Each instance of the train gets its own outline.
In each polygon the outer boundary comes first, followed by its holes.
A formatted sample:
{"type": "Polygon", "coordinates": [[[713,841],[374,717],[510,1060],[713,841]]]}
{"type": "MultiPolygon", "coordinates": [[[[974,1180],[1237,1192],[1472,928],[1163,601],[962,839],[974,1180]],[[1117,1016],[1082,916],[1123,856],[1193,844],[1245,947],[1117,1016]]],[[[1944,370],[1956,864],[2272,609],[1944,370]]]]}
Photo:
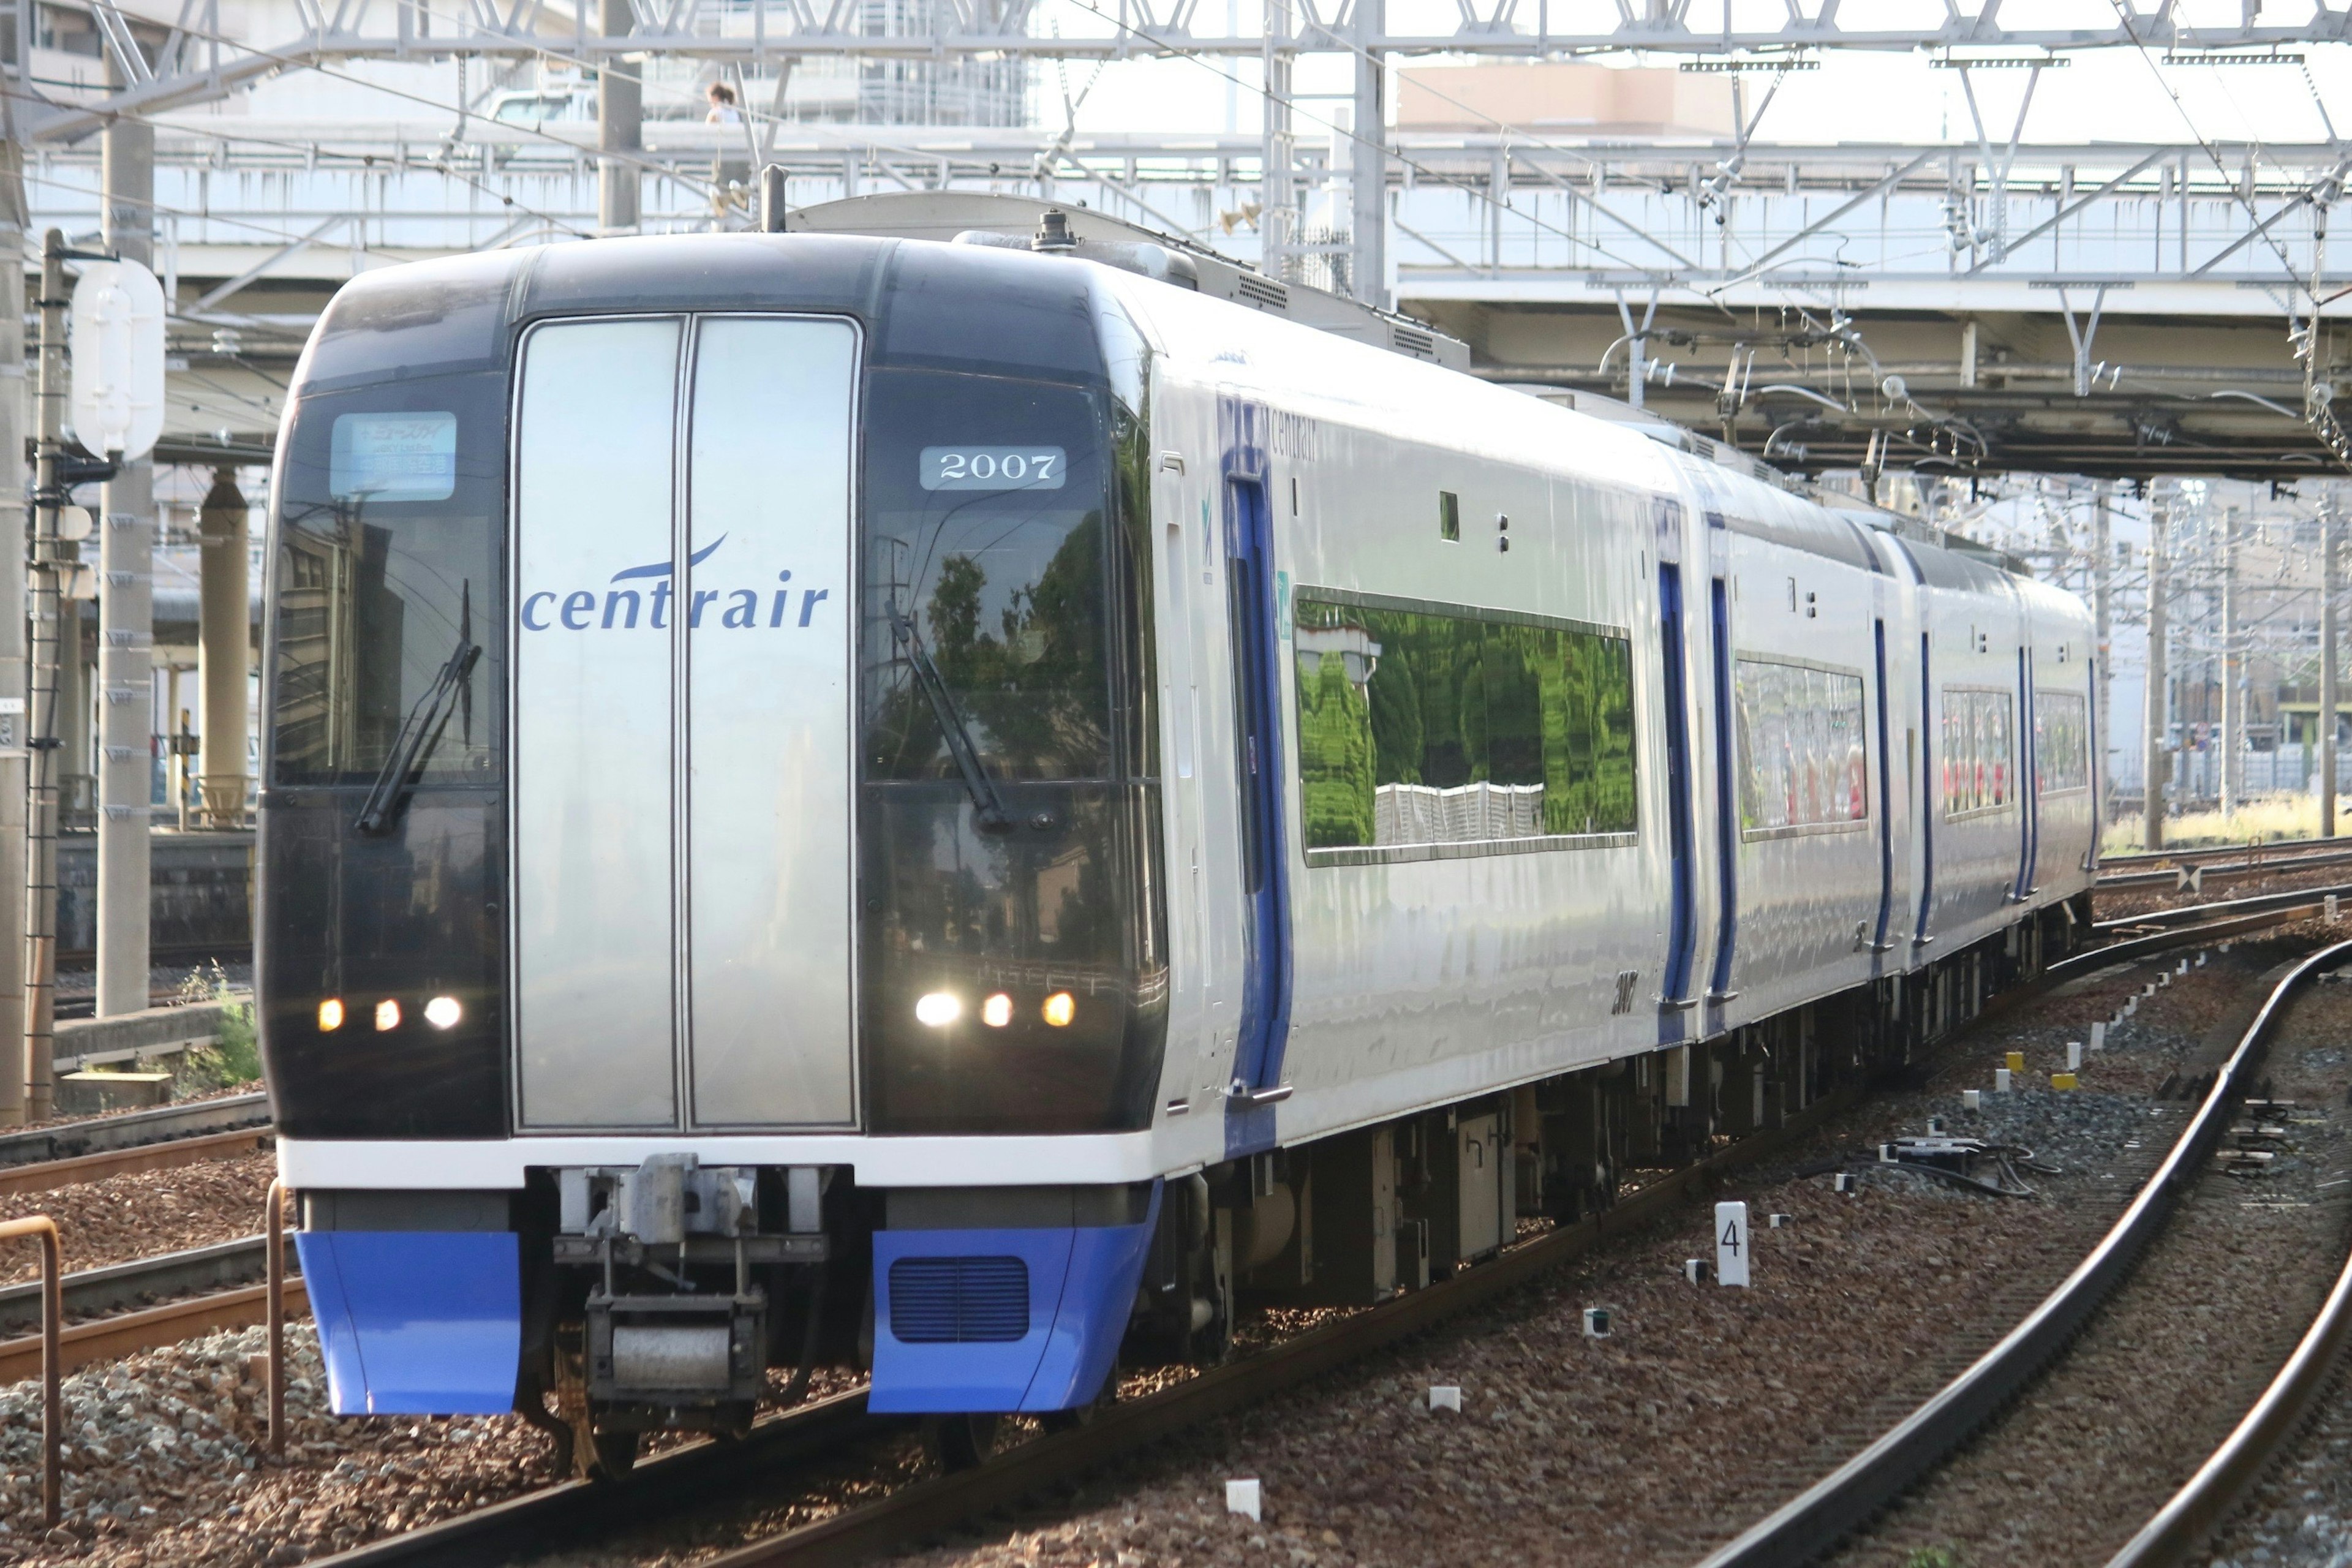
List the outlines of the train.
{"type": "Polygon", "coordinates": [[[332,1410],[353,1417],[520,1412],[586,1474],[624,1472],[652,1431],[737,1432],[828,1367],[863,1373],[872,1410],[923,1416],[951,1463],[984,1454],[1002,1417],[1082,1423],[1131,1367],[1214,1363],[1260,1305],[1372,1305],[1491,1258],[1528,1225],[1601,1212],[1632,1173],[1692,1159],[1911,1056],[2086,936],[2097,834],[2096,646],[2084,605],[1984,548],[1768,471],[1727,447],[1601,417],[1479,378],[1444,335],[1075,209],[948,197],[797,212],[784,231],[599,239],[371,269],[333,297],[294,375],[271,488],[256,1014],[332,1410]]]}

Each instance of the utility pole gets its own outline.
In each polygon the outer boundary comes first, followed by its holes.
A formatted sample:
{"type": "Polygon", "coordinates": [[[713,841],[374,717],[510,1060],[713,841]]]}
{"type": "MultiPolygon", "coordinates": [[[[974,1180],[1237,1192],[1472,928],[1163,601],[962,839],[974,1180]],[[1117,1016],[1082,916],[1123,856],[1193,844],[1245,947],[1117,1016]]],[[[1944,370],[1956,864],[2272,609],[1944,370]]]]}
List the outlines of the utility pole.
{"type": "MultiPolygon", "coordinates": [[[[25,751],[24,560],[16,542],[26,537],[22,459],[25,430],[24,237],[27,214],[22,167],[22,143],[12,134],[0,139],[0,453],[6,454],[0,500],[0,889],[25,888],[25,751]]],[[[0,1017],[22,1023],[24,1004],[23,902],[0,893],[0,1017]]],[[[22,1028],[0,1025],[0,1126],[22,1125],[26,1118],[26,1069],[22,1028]]],[[[14,132],[9,106],[0,106],[0,120],[14,132]]]]}
{"type": "Polygon", "coordinates": [[[1294,55],[1290,47],[1290,0],[1265,0],[1262,44],[1264,94],[1258,226],[1261,245],[1260,269],[1270,278],[1295,279],[1295,247],[1298,238],[1298,203],[1292,107],[1292,74],[1294,55]]]}
{"type": "Polygon", "coordinates": [[[1385,0],[1352,0],[1357,39],[1353,116],[1355,139],[1351,157],[1352,232],[1350,292],[1360,301],[1377,308],[1386,308],[1385,247],[1387,178],[1384,76],[1384,57],[1375,45],[1385,30],[1385,0]]]}
{"type": "MultiPolygon", "coordinates": [[[[143,458],[124,462],[101,489],[100,542],[100,608],[97,795],[97,1016],[107,1017],[143,1011],[150,1002],[151,808],[152,784],[152,656],[153,464],[143,458]]],[[[102,133],[103,229],[106,247],[121,261],[152,268],[154,130],[145,121],[127,116],[113,120],[102,133]]],[[[110,79],[130,85],[111,53],[110,79]]]]}
{"type": "Polygon", "coordinates": [[[2113,770],[2105,753],[2109,750],[2105,738],[2112,725],[2111,689],[2112,587],[2111,484],[2101,480],[2096,487],[2093,520],[2093,589],[2095,721],[2094,726],[2103,754],[2094,759],[2099,785],[2096,817],[2101,824],[2112,817],[2113,770]]]}
{"type": "Polygon", "coordinates": [[[2221,700],[2219,776],[2220,807],[2225,821],[2240,807],[2238,754],[2242,742],[2243,706],[2239,686],[2242,668],[2238,645],[2238,563],[2239,509],[2232,507],[2224,511],[2221,607],[2221,700]]]}
{"type": "Polygon", "coordinates": [[[31,563],[31,672],[27,696],[29,764],[24,1012],[25,1110],[30,1121],[47,1120],[54,1110],[53,1070],[59,631],[58,524],[64,496],[60,470],[67,396],[65,237],[54,227],[45,234],[38,310],[38,369],[35,510],[31,563]]]}
{"type": "Polygon", "coordinates": [[[2337,666],[2340,521],[2332,490],[2321,502],[2321,637],[2319,687],[2319,708],[2315,727],[2319,752],[2319,834],[2322,838],[2335,838],[2337,782],[2336,716],[2338,701],[2337,666]]]}
{"type": "Polygon", "coordinates": [[[2149,519],[2147,668],[2144,714],[2144,849],[2152,852],[2163,847],[2168,698],[2167,663],[2167,536],[2169,500],[2159,495],[2151,498],[2149,519]]]}
{"type": "MultiPolygon", "coordinates": [[[[642,148],[643,86],[638,67],[621,56],[606,56],[596,69],[599,123],[599,233],[607,235],[636,233],[641,224],[641,170],[637,156],[642,148]]],[[[631,0],[600,0],[600,26],[605,37],[625,36],[635,30],[631,0]]]]}

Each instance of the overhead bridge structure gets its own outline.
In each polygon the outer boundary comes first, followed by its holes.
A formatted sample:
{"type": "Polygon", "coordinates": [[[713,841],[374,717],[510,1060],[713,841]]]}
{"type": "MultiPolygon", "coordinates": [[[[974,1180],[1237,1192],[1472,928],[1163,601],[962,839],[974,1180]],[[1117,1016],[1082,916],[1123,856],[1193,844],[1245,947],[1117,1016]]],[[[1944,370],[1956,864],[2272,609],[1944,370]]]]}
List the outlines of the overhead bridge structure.
{"type": "Polygon", "coordinates": [[[95,234],[101,204],[98,126],[131,115],[155,126],[153,219],[190,383],[173,429],[254,442],[276,425],[273,386],[330,289],[355,271],[400,258],[625,232],[748,226],[756,167],[782,164],[794,206],[894,188],[1004,191],[1086,205],[1265,270],[1413,312],[1471,344],[1479,373],[1569,396],[1599,393],[1716,434],[1780,466],[1980,473],[2036,468],[2130,479],[2190,470],[2289,480],[2338,468],[2352,354],[2331,323],[2352,305],[2352,251],[2326,249],[2326,222],[2352,171],[2352,142],[2039,145],[2022,141],[2023,115],[1938,145],[1765,143],[1739,135],[1614,141],[1505,127],[1358,136],[1335,125],[1389,125],[1390,66],[1412,57],[1551,58],[1640,49],[1745,76],[1751,105],[1770,81],[1835,49],[1922,52],[1974,82],[1991,70],[2033,81],[2087,48],[2146,49],[2153,61],[2231,62],[2284,91],[2315,91],[2300,49],[2352,40],[2352,10],[2317,6],[2294,23],[2190,27],[2176,6],[2119,7],[2110,26],[2050,31],[1989,3],[1930,28],[1867,27],[1864,6],[1811,0],[1765,30],[1714,26],[1685,1],[1463,0],[1457,31],[1392,30],[1383,0],[1272,4],[1264,35],[1203,34],[1195,0],[1083,0],[1096,30],[1040,36],[1033,0],[957,0],[927,36],[873,37],[843,0],[513,0],[457,7],[415,0],[299,0],[300,25],[281,37],[224,36],[215,0],[165,0],[152,16],[96,0],[99,54],[18,58],[12,101],[35,222],[95,234]],[[800,123],[774,118],[794,62],[828,58],[1185,58],[1270,88],[1265,133],[1192,136],[800,123]],[[262,78],[314,67],[362,81],[417,81],[394,68],[478,59],[471,98],[385,120],[300,121],[203,111],[262,78]],[[488,117],[495,87],[527,68],[597,70],[639,87],[579,117],[514,124],[488,117]],[[646,117],[654,88],[718,66],[741,83],[746,124],[646,117]],[[1352,118],[1288,90],[1294,68],[1318,54],[1354,61],[1352,118]]]}

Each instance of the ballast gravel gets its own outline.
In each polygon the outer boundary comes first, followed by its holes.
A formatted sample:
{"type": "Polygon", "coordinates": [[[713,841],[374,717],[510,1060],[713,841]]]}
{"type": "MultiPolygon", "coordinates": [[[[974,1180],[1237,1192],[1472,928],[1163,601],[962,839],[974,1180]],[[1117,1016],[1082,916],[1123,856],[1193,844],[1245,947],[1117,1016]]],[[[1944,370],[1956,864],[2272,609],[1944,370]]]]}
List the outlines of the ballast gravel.
{"type": "MultiPolygon", "coordinates": [[[[0,1195],[0,1219],[44,1214],[59,1226],[65,1268],[74,1271],[253,1236],[262,1230],[267,1187],[276,1173],[274,1153],[257,1152],[181,1167],[123,1174],[43,1192],[0,1195]]],[[[37,1278],[39,1256],[28,1242],[0,1250],[0,1284],[37,1278]]]]}
{"type": "Polygon", "coordinates": [[[289,1325],[288,1444],[283,1460],[266,1456],[265,1333],[257,1329],[226,1332],[84,1369],[63,1382],[66,1415],[65,1523],[45,1531],[40,1513],[40,1392],[37,1381],[0,1387],[0,1563],[86,1562],[139,1568],[165,1563],[278,1568],[484,1504],[547,1480],[545,1440],[513,1417],[354,1422],[325,1415],[322,1373],[310,1324],[289,1325]]]}
{"type": "MultiPolygon", "coordinates": [[[[2146,965],[2097,975],[1969,1034],[1940,1056],[1927,1082],[1848,1114],[1775,1167],[1741,1173],[1718,1196],[1748,1199],[1755,1223],[1754,1289],[1693,1288],[1681,1276],[1684,1258],[1712,1256],[1712,1226],[1696,1205],[1434,1331],[1139,1456],[1014,1520],[913,1554],[927,1568],[954,1564],[1424,1563],[1433,1560],[1682,1565],[1860,1440],[1890,1397],[1918,1398],[1942,1379],[1954,1322],[2018,1311],[2074,1261],[2177,1131],[2183,1109],[2139,1098],[2194,1058],[2201,1038],[2290,946],[2252,944],[2174,978],[2084,1070],[2082,1091],[2042,1087],[2090,1019],[2110,1017],[2157,973],[2146,965]],[[2027,1173],[2038,1198],[1999,1199],[1874,1165],[1876,1142],[1925,1129],[1932,1114],[1952,1131],[2029,1147],[2059,1174],[2027,1173]],[[1264,1481],[1266,1514],[1257,1522],[1223,1512],[1223,1480],[1243,1475],[1264,1481]],[[1990,1072],[2009,1048],[2027,1053],[2021,1091],[1997,1100],[1990,1072]],[[1843,1196],[1806,1164],[1853,1155],[1861,1190],[1843,1196]],[[1611,1339],[1583,1337],[1585,1306],[1614,1309],[1611,1339]],[[1435,1384],[1462,1387],[1460,1413],[1426,1408],[1435,1384]],[[1972,1127],[1959,1108],[1961,1088],[1987,1090],[1972,1127]]],[[[2,1563],[126,1565],[289,1564],[545,1482],[545,1440],[512,1417],[456,1421],[335,1421],[320,1415],[317,1364],[305,1332],[292,1447],[283,1466],[258,1457],[258,1334],[247,1331],[147,1353],[76,1374],[68,1527],[54,1538],[37,1528],[37,1448],[18,1453],[18,1433],[37,1432],[36,1384],[0,1389],[2,1563]]],[[[904,1445],[739,1510],[604,1543],[583,1562],[684,1564],[871,1497],[925,1471],[919,1452],[904,1445]]]]}

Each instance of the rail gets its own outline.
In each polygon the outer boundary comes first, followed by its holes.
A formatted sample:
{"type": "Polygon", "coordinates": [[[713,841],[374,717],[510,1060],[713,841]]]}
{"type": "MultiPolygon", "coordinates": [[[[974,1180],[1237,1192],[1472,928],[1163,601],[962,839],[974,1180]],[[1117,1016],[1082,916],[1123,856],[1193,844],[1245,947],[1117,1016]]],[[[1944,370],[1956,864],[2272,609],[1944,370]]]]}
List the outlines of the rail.
{"type": "Polygon", "coordinates": [[[2230,1105],[2289,998],[2314,976],[2352,956],[2352,942],[2332,944],[2301,962],[2273,986],[2174,1146],[2118,1221],[2060,1286],[2000,1342],[1908,1416],[1830,1475],[1702,1561],[1700,1568],[1800,1568],[1893,1499],[1954,1449],[2041,1371],[2114,1289],[2162,1225],[2225,1127],[2230,1105]]]}
{"type": "Polygon", "coordinates": [[[2352,1331],[2352,1256],[2348,1258],[2329,1296],[2286,1363],[2227,1439],[2169,1501],[2109,1562],[2106,1568],[2167,1568],[2184,1562],[2258,1479],[2298,1429],[2313,1404],[2326,1386],[2352,1331]]]}
{"type": "Polygon", "coordinates": [[[2321,888],[2301,889],[2149,912],[2095,922],[2091,929],[2095,934],[2121,936],[2129,933],[2256,913],[2290,913],[2304,909],[2324,910],[2327,899],[2352,900],[2352,884],[2339,884],[2321,888]]]}
{"type": "Polygon", "coordinates": [[[270,1120],[267,1093],[256,1091],[0,1134],[0,1177],[13,1167],[172,1142],[201,1134],[267,1127],[270,1120]]]}

